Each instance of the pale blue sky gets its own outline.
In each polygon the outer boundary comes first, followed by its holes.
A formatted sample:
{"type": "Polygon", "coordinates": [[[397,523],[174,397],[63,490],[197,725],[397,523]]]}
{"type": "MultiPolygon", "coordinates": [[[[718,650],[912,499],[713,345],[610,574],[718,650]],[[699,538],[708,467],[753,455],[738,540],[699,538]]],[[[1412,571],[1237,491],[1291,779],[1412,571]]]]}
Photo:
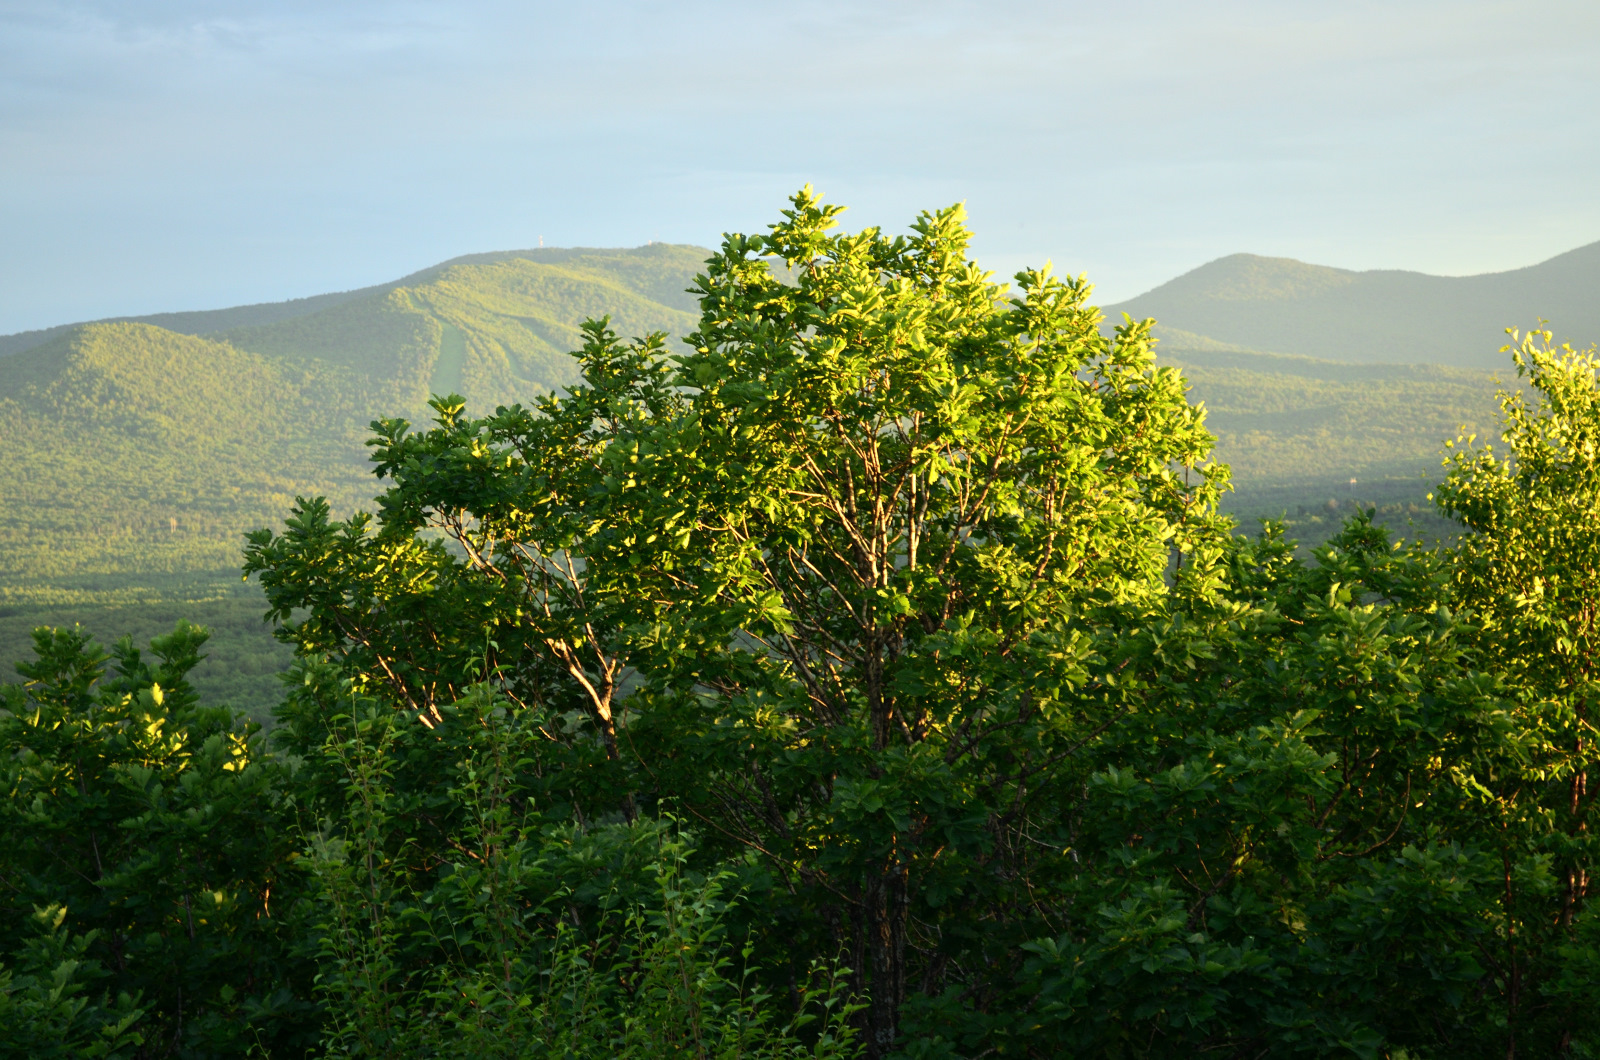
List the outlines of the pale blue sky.
{"type": "Polygon", "coordinates": [[[1128,297],[1212,258],[1243,250],[1353,268],[1397,267],[1456,274],[1515,268],[1600,238],[1600,2],[1328,2],[1139,0],[1095,3],[821,2],[358,3],[335,0],[129,0],[73,3],[0,0],[0,333],[98,317],[282,299],[380,282],[458,254],[536,245],[635,245],[652,239],[710,244],[725,230],[762,228],[803,181],[852,208],[846,221],[902,228],[921,208],[966,200],[983,264],[1006,274],[1046,258],[1097,283],[1104,303],[1128,297]]]}

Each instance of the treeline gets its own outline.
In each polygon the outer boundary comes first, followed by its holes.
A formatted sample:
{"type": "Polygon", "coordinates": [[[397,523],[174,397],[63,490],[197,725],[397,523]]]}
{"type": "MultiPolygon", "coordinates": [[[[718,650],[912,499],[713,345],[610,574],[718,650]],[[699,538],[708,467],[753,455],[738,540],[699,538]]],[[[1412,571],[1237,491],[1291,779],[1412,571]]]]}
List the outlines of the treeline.
{"type": "Polygon", "coordinates": [[[36,655],[32,632],[42,626],[77,630],[103,644],[113,644],[124,635],[140,646],[171,631],[180,619],[204,628],[209,634],[201,660],[185,677],[203,702],[230,705],[253,721],[271,727],[273,709],[282,701],[282,676],[293,662],[293,648],[273,637],[273,627],[263,620],[265,603],[257,587],[239,583],[236,571],[227,591],[198,579],[167,598],[89,607],[68,602],[0,607],[0,660],[6,660],[4,676],[14,682],[20,680],[10,664],[36,655]]]}
{"type": "Polygon", "coordinates": [[[204,643],[194,626],[102,656],[79,632],[43,630],[0,719],[8,794],[0,860],[1,1034],[19,1056],[1179,1056],[1585,1056],[1600,1051],[1600,922],[1591,895],[1595,850],[1593,706],[1600,687],[1600,400],[1596,360],[1529,335],[1512,352],[1527,389],[1503,396],[1501,448],[1461,443],[1434,496],[1463,532],[1447,546],[1397,545],[1361,511],[1307,558],[1275,526],[1241,537],[1217,506],[1230,476],[1178,371],[1155,360],[1148,321],[1102,336],[1084,284],[1027,271],[1004,293],[970,263],[960,209],[922,215],[908,237],[833,234],[838,212],[805,189],[767,236],[730,236],[697,281],[702,314],[684,356],[590,323],[571,390],[473,419],[457,396],[436,400],[432,428],[380,420],[372,448],[386,486],[374,514],[337,519],[323,500],[303,500],[281,530],[252,533],[246,559],[296,655],[270,739],[227,710],[203,706],[187,681],[204,643]]]}

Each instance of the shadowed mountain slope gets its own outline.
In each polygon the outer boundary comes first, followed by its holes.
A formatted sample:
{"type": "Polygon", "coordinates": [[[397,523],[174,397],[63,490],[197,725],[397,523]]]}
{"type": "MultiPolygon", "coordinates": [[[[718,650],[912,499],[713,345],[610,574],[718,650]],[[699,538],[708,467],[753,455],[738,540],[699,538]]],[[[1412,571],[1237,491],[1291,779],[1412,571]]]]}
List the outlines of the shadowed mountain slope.
{"type": "MultiPolygon", "coordinates": [[[[1551,321],[1557,335],[1583,346],[1600,340],[1600,245],[1599,241],[1527,268],[1467,277],[1443,277],[1396,270],[1350,271],[1239,253],[1213,261],[1126,302],[1104,308],[1109,321],[1119,321],[1124,311],[1135,318],[1153,317],[1169,328],[1221,344],[1358,363],[1436,363],[1465,368],[1500,369],[1508,362],[1498,351],[1508,325],[1528,329],[1541,318],[1551,321]]],[[[1174,336],[1172,347],[1190,346],[1174,336]]]]}

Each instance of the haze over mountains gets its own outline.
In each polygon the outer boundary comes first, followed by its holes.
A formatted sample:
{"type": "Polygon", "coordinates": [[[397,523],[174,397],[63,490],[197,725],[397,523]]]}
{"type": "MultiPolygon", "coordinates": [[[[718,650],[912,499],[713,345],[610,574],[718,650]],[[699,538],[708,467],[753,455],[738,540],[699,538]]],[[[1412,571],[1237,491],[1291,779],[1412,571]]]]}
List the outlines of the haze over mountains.
{"type": "Polygon", "coordinates": [[[1169,347],[1203,349],[1220,345],[1366,364],[1437,364],[1497,371],[1508,363],[1499,351],[1506,327],[1532,328],[1540,317],[1550,321],[1558,337],[1585,346],[1600,339],[1600,241],[1526,268],[1466,277],[1444,277],[1397,270],[1348,271],[1286,259],[1235,254],[1211,262],[1125,302],[1105,307],[1106,316],[1116,322],[1124,311],[1136,319],[1153,317],[1170,330],[1169,347]]]}

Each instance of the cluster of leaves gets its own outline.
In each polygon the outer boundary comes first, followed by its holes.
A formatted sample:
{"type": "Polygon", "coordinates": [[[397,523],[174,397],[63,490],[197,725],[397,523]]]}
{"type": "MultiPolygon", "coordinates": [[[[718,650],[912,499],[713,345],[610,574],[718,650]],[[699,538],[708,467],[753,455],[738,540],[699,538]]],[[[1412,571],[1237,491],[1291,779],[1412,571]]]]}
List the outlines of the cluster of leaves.
{"type": "Polygon", "coordinates": [[[112,1000],[108,994],[83,996],[104,973],[87,953],[96,935],[74,936],[61,931],[67,910],[59,906],[38,910],[34,917],[37,934],[23,942],[15,957],[18,969],[0,968],[0,1055],[45,1058],[110,1058],[130,1056],[144,1039],[134,1026],[144,1013],[125,991],[112,1000]]]}
{"type": "Polygon", "coordinates": [[[669,819],[574,823],[574,806],[559,795],[566,768],[585,752],[554,738],[562,723],[543,711],[519,709],[481,684],[441,710],[433,730],[375,700],[347,699],[348,712],[325,713],[319,680],[336,680],[325,665],[303,687],[304,725],[289,724],[298,739],[320,729],[323,745],[300,790],[307,801],[338,813],[338,825],[311,833],[306,865],[318,896],[316,932],[321,993],[329,999],[323,1044],[334,1055],[444,1057],[846,1057],[854,1055],[846,994],[835,970],[820,960],[791,989],[795,1004],[780,1011],[758,987],[748,945],[736,961],[727,915],[740,896],[730,867],[707,875],[692,870],[689,837],[669,819]]]}

